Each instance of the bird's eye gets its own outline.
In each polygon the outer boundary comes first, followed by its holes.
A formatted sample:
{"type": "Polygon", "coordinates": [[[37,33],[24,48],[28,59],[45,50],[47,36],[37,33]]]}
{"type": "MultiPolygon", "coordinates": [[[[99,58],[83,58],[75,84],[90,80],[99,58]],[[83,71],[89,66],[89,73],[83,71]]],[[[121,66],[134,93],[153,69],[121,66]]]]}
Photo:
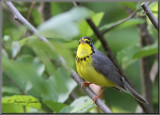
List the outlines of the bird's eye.
{"type": "Polygon", "coordinates": [[[90,41],[86,41],[86,43],[90,45],[90,41]]]}

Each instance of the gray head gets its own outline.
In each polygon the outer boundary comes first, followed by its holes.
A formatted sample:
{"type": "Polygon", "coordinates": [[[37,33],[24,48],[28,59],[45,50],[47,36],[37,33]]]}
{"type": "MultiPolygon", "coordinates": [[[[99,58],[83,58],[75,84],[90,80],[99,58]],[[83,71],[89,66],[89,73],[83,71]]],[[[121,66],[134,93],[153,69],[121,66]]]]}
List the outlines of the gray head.
{"type": "Polygon", "coordinates": [[[85,37],[85,36],[81,38],[80,39],[79,45],[81,42],[82,41],[83,41],[89,45],[94,49],[95,49],[95,47],[92,42],[92,39],[88,37],[85,37]]]}

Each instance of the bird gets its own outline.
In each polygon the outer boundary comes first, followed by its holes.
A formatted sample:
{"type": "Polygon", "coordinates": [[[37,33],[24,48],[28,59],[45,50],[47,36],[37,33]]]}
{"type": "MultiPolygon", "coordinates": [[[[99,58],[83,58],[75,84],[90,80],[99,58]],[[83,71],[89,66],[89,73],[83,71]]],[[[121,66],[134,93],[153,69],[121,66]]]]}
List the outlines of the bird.
{"type": "Polygon", "coordinates": [[[94,102],[94,104],[99,97],[100,97],[103,92],[105,88],[109,87],[113,87],[114,88],[132,95],[132,96],[140,102],[145,104],[149,103],[131,86],[123,75],[121,75],[117,68],[112,62],[109,58],[96,48],[92,42],[92,39],[89,37],[83,37],[81,38],[80,38],[75,59],[76,66],[78,74],[85,80],[82,85],[81,88],[86,87],[84,86],[89,86],[90,84],[94,84],[98,85],[102,87],[102,89],[98,95],[92,98],[94,102]]]}

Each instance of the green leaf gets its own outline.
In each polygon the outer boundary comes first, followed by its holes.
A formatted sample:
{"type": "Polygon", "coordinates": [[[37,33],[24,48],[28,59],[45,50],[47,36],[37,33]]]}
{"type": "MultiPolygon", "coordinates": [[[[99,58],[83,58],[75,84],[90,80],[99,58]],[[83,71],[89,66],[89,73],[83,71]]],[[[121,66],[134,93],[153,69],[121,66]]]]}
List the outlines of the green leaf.
{"type": "Polygon", "coordinates": [[[26,42],[30,39],[26,38],[22,38],[24,39],[20,40],[20,46],[24,46],[22,45],[26,44],[26,42]]]}
{"type": "Polygon", "coordinates": [[[15,41],[13,42],[12,43],[11,49],[12,53],[12,57],[15,58],[19,51],[20,51],[21,47],[19,42],[17,41],[15,41]]]}
{"type": "Polygon", "coordinates": [[[56,69],[53,65],[51,59],[54,60],[56,65],[59,64],[56,62],[59,62],[58,58],[58,54],[56,54],[54,46],[51,44],[46,43],[41,41],[35,40],[31,40],[27,45],[32,48],[40,60],[45,64],[45,68],[47,72],[51,75],[53,75],[58,76],[54,74],[56,73],[56,69]]]}
{"type": "Polygon", "coordinates": [[[33,19],[36,24],[36,25],[40,25],[42,22],[42,17],[39,12],[35,9],[33,9],[31,15],[33,19]]]}
{"type": "Polygon", "coordinates": [[[28,113],[32,113],[30,114],[37,113],[38,114],[42,113],[43,115],[44,111],[43,110],[39,110],[35,108],[28,108],[30,109],[26,112],[28,113]]]}
{"type": "Polygon", "coordinates": [[[62,108],[60,112],[61,113],[70,113],[73,108],[74,107],[69,106],[65,106],[67,107],[62,108]]]}
{"type": "Polygon", "coordinates": [[[117,53],[117,57],[116,57],[118,61],[118,63],[123,67],[121,68],[126,69],[130,64],[134,62],[134,60],[132,60],[132,58],[136,52],[140,50],[140,47],[137,45],[132,45],[134,46],[130,46],[122,50],[117,53]]]}
{"type": "Polygon", "coordinates": [[[43,94],[41,94],[44,100],[51,100],[55,102],[64,102],[68,97],[71,92],[75,87],[77,84],[71,79],[70,74],[70,68],[73,63],[74,58],[72,57],[72,53],[69,49],[59,42],[55,43],[49,42],[49,44],[41,41],[33,40],[34,41],[30,41],[28,45],[32,48],[37,55],[40,60],[44,63],[46,72],[48,73],[50,77],[46,80],[46,84],[45,82],[47,88],[45,93],[43,94]],[[66,64],[65,67],[62,67],[61,63],[60,65],[59,55],[63,56],[66,64]],[[53,93],[54,91],[54,95],[53,93]]]}
{"type": "Polygon", "coordinates": [[[70,40],[75,37],[78,36],[79,32],[79,30],[77,26],[77,22],[78,23],[88,17],[89,17],[90,12],[89,11],[89,10],[83,7],[76,7],[72,8],[70,11],[63,13],[62,13],[54,17],[53,17],[44,23],[39,26],[38,28],[39,32],[36,34],[41,35],[42,35],[46,37],[54,38],[58,38],[63,39],[70,40]]]}
{"type": "Polygon", "coordinates": [[[5,34],[8,35],[10,35],[11,39],[14,40],[19,40],[23,37],[25,32],[26,32],[27,28],[27,27],[23,25],[24,26],[20,26],[15,29],[16,28],[8,28],[5,30],[5,34]]]}
{"type": "Polygon", "coordinates": [[[76,40],[72,40],[66,43],[63,44],[68,48],[72,49],[76,49],[78,44],[78,41],[76,40]]]}
{"type": "MultiPolygon", "coordinates": [[[[56,42],[58,43],[54,42],[49,42],[54,46],[55,50],[53,51],[55,51],[58,56],[59,54],[58,58],[60,59],[60,57],[61,55],[64,59],[64,66],[67,66],[69,68],[73,68],[74,63],[75,59],[73,56],[73,54],[71,50],[66,46],[65,47],[65,43],[60,43],[56,42]]],[[[61,62],[62,64],[62,60],[59,60],[61,62]]]]}
{"type": "Polygon", "coordinates": [[[40,104],[39,100],[32,96],[28,95],[15,95],[13,96],[2,98],[2,103],[5,104],[3,103],[8,104],[22,105],[31,107],[39,109],[41,108],[41,102],[40,104]]]}
{"type": "Polygon", "coordinates": [[[61,109],[67,106],[68,105],[66,105],[62,103],[54,102],[51,100],[44,100],[43,102],[54,112],[59,113],[61,109]]]}
{"type": "Polygon", "coordinates": [[[86,113],[90,111],[92,109],[96,107],[96,106],[93,102],[88,96],[83,96],[85,97],[81,97],[77,99],[73,102],[72,102],[70,106],[74,108],[71,110],[71,113],[86,113]]]}
{"type": "MultiPolygon", "coordinates": [[[[45,63],[47,61],[49,61],[48,64],[52,62],[51,61],[55,60],[54,61],[56,65],[58,65],[63,61],[59,60],[61,59],[60,57],[61,55],[64,59],[64,61],[65,65],[63,66],[67,66],[67,68],[73,67],[74,61],[73,53],[70,50],[65,44],[65,43],[58,42],[54,42],[50,41],[49,44],[41,41],[36,40],[32,40],[34,41],[30,41],[28,44],[30,48],[31,47],[40,58],[41,56],[41,58],[44,62],[45,63]]],[[[51,72],[49,73],[52,73],[52,69],[54,68],[50,67],[52,68],[47,67],[47,70],[51,72]]]]}
{"type": "MultiPolygon", "coordinates": [[[[149,32],[151,33],[152,36],[154,36],[157,39],[158,36],[158,31],[155,28],[149,18],[147,17],[147,24],[148,24],[147,29],[149,29],[149,32]]],[[[149,5],[149,7],[151,11],[154,11],[154,12],[152,12],[156,19],[158,20],[158,13],[156,13],[156,12],[158,12],[158,2],[153,2],[149,5]],[[154,12],[155,12],[155,13],[154,12]]]]}
{"type": "MultiPolygon", "coordinates": [[[[131,19],[123,23],[122,23],[114,28],[114,30],[122,29],[126,28],[140,24],[144,23],[145,20],[144,19],[134,18],[132,19],[131,19]]],[[[114,22],[114,23],[107,24],[101,27],[100,26],[100,30],[102,30],[102,31],[109,28],[113,25],[117,23],[118,22],[114,22]]]]}
{"type": "Polygon", "coordinates": [[[41,76],[45,69],[45,65],[41,63],[39,59],[36,57],[34,58],[33,56],[29,55],[22,55],[21,57],[17,58],[17,62],[23,62],[24,64],[27,63],[32,63],[33,65],[36,69],[36,73],[40,76],[41,76]]]}
{"type": "Polygon", "coordinates": [[[94,44],[97,49],[99,49],[101,47],[101,43],[100,40],[97,40],[94,44]]]}
{"type": "Polygon", "coordinates": [[[143,58],[144,57],[156,54],[158,53],[158,45],[159,44],[155,43],[154,44],[147,46],[143,48],[134,54],[133,59],[143,58]]]}
{"type": "Polygon", "coordinates": [[[34,35],[30,36],[26,38],[23,38],[23,39],[19,41],[21,47],[37,39],[38,38],[34,35]]]}
{"type": "Polygon", "coordinates": [[[58,76],[52,76],[48,79],[46,80],[46,84],[48,88],[48,92],[47,93],[43,95],[43,99],[48,100],[53,100],[53,101],[62,103],[66,101],[68,99],[69,95],[72,91],[77,85],[70,76],[65,70],[66,69],[60,68],[59,67],[55,73],[58,76]],[[54,91],[54,96],[53,94],[54,91]]]}
{"type": "MultiPolygon", "coordinates": [[[[85,20],[79,24],[80,31],[80,33],[81,31],[80,36],[91,36],[95,33],[93,31],[86,21],[85,20]]],[[[100,12],[100,13],[93,14],[91,17],[92,20],[97,27],[100,23],[104,15],[104,12],[100,12]]]]}
{"type": "Polygon", "coordinates": [[[119,3],[133,10],[136,10],[136,4],[133,2],[121,2],[119,3]]]}
{"type": "Polygon", "coordinates": [[[2,48],[2,58],[8,58],[8,55],[6,51],[2,48]]]}
{"type": "Polygon", "coordinates": [[[11,114],[16,113],[24,113],[24,107],[22,105],[18,105],[12,104],[2,103],[2,113],[13,113],[11,114]]]}
{"type": "Polygon", "coordinates": [[[20,61],[14,62],[13,60],[5,59],[3,57],[2,61],[3,59],[2,63],[3,71],[9,75],[24,91],[25,92],[32,91],[32,95],[36,97],[40,97],[42,93],[46,92],[45,80],[40,77],[36,71],[37,69],[31,64],[33,63],[27,63],[23,64],[25,63],[20,61]]]}
{"type": "Polygon", "coordinates": [[[13,87],[3,86],[2,89],[2,93],[6,93],[15,94],[20,94],[20,93],[19,89],[13,87]]]}
{"type": "Polygon", "coordinates": [[[69,95],[71,92],[76,86],[77,85],[70,76],[70,75],[64,68],[60,68],[56,69],[52,64],[51,67],[55,68],[52,70],[53,74],[53,75],[48,78],[47,80],[42,76],[38,75],[36,67],[31,63],[28,62],[30,62],[28,59],[27,63],[24,64],[24,62],[19,60],[20,61],[15,62],[7,59],[3,59],[2,63],[3,69],[3,71],[7,73],[8,75],[12,77],[12,78],[27,94],[31,94],[35,97],[40,98],[42,98],[46,100],[51,100],[55,102],[59,102],[63,103],[67,98],[68,100],[69,95]]]}
{"type": "Polygon", "coordinates": [[[139,45],[137,45],[129,46],[129,47],[122,50],[117,53],[117,57],[118,63],[123,67],[121,68],[125,69],[137,59],[152,55],[157,54],[158,52],[158,44],[156,43],[153,44],[148,46],[146,46],[142,48],[141,49],[139,45]]]}
{"type": "Polygon", "coordinates": [[[51,7],[51,15],[53,16],[61,13],[62,11],[61,10],[61,6],[58,4],[54,2],[52,2],[50,3],[51,7]]]}
{"type": "Polygon", "coordinates": [[[152,93],[153,97],[153,101],[156,105],[157,104],[159,103],[158,98],[158,74],[153,85],[154,89],[153,87],[152,93]]]}
{"type": "Polygon", "coordinates": [[[158,15],[158,2],[153,2],[149,5],[149,7],[151,11],[154,11],[153,13],[154,13],[155,16],[157,18],[158,15]],[[155,13],[154,12],[155,12],[155,13]]]}
{"type": "Polygon", "coordinates": [[[143,19],[137,18],[133,18],[127,21],[122,24],[120,24],[117,28],[117,29],[121,29],[133,26],[137,26],[136,25],[144,23],[146,21],[143,19]]]}
{"type": "Polygon", "coordinates": [[[4,43],[7,42],[11,42],[11,36],[7,35],[4,35],[2,39],[3,44],[4,43]]]}

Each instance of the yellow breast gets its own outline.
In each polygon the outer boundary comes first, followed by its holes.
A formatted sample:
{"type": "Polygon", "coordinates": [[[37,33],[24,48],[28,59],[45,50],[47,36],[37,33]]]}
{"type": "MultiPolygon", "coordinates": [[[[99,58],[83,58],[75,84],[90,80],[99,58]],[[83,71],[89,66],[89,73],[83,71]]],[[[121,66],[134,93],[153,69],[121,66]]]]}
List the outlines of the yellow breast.
{"type": "Polygon", "coordinates": [[[76,65],[78,73],[83,79],[90,82],[103,87],[112,87],[116,85],[108,79],[103,75],[94,69],[92,62],[92,56],[91,54],[90,56],[91,52],[90,53],[86,53],[87,52],[86,47],[89,47],[87,46],[86,46],[84,51],[84,49],[82,50],[81,48],[79,51],[79,48],[82,46],[79,46],[77,51],[76,61],[76,65]],[[85,53],[84,52],[85,50],[85,53]]]}

